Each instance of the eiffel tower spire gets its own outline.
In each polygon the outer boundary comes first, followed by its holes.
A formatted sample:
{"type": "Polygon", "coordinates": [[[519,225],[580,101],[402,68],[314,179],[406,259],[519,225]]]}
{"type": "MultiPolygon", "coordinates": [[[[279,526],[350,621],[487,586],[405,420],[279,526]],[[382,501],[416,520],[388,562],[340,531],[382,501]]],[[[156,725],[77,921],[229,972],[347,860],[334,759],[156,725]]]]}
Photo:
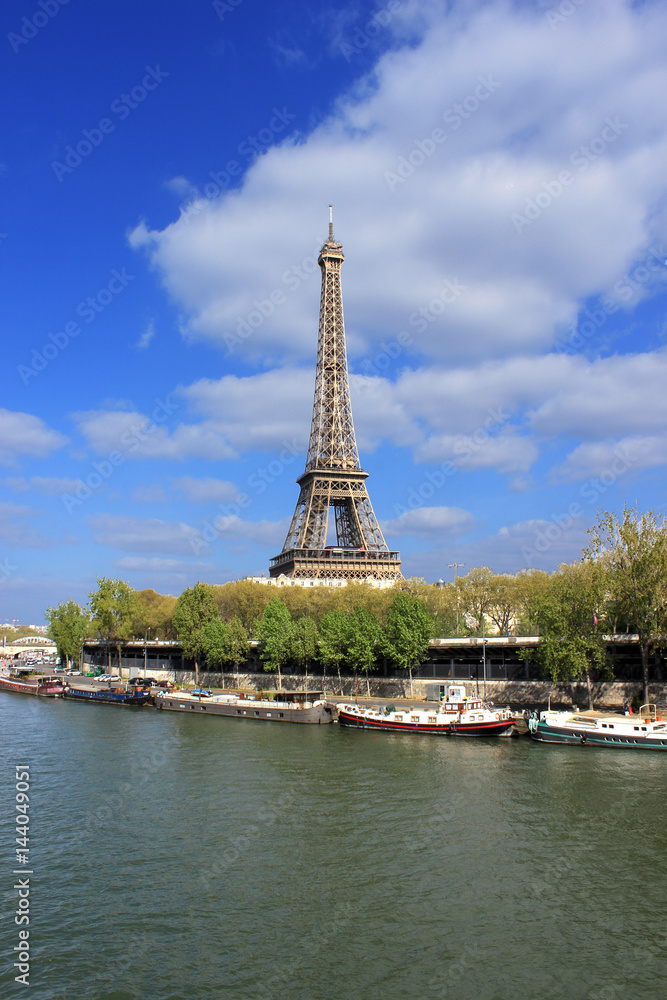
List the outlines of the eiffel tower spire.
{"type": "Polygon", "coordinates": [[[298,481],[300,494],[282,552],[270,562],[270,575],[314,579],[318,578],[395,580],[401,578],[399,553],[389,551],[374,513],[365,483],[368,474],[361,469],[355,436],[350,401],[341,287],[342,245],[334,240],[332,213],[330,205],[329,235],[321,249],[318,261],[322,274],[317,363],[313,411],[306,467],[298,481]],[[334,511],[337,546],[326,546],[331,507],[334,511]]]}

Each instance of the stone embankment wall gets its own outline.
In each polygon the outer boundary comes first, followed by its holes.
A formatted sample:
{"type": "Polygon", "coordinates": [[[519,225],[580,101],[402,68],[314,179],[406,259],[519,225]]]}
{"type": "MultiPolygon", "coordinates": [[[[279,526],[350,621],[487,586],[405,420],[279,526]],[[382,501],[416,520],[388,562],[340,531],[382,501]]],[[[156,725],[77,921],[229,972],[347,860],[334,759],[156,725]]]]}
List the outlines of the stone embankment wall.
{"type": "MultiPolygon", "coordinates": [[[[487,681],[485,699],[497,705],[509,705],[520,709],[546,706],[550,697],[552,707],[588,707],[588,691],[585,683],[553,684],[547,681],[487,681]]],[[[427,684],[434,683],[432,679],[414,679],[411,691],[409,677],[399,678],[359,677],[356,682],[354,678],[333,676],[325,678],[326,693],[339,697],[346,697],[426,700],[427,684]]],[[[278,676],[272,673],[260,674],[209,673],[201,672],[200,683],[205,687],[272,691],[279,689],[278,676]]],[[[631,701],[636,694],[641,694],[641,685],[636,682],[600,682],[591,685],[594,706],[602,708],[621,708],[625,700],[631,701]]],[[[282,690],[319,690],[322,686],[322,677],[291,675],[282,677],[282,690]]],[[[191,685],[195,683],[194,671],[149,671],[148,675],[160,680],[171,680],[178,684],[191,685]]],[[[649,686],[650,701],[662,706],[667,706],[667,684],[655,682],[649,686]]],[[[476,693],[475,682],[465,681],[469,696],[476,693]]],[[[484,686],[480,680],[478,693],[484,698],[484,686]]],[[[130,671],[123,667],[122,676],[128,678],[130,671]]]]}

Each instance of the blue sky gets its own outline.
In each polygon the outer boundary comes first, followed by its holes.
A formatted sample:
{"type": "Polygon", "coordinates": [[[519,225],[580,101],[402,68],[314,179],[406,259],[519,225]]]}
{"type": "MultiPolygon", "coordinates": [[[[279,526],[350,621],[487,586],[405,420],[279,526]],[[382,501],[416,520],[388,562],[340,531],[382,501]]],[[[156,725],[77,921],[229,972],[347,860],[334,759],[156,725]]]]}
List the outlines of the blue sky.
{"type": "Polygon", "coordinates": [[[598,508],[620,509],[625,501],[664,510],[667,451],[667,255],[666,176],[667,9],[663,4],[594,0],[573,4],[489,2],[289,3],[246,0],[130,4],[8,0],[2,7],[4,122],[2,153],[3,397],[0,412],[0,618],[40,622],[46,605],[71,597],[82,602],[102,574],[175,595],[199,579],[214,583],[267,571],[269,559],[280,551],[298,495],[311,415],[319,299],[317,252],[327,234],[329,202],[344,251],[343,286],[354,420],[371,498],[389,545],[402,551],[404,574],[451,580],[453,562],[511,572],[528,567],[551,569],[578,556],[598,508]]]}

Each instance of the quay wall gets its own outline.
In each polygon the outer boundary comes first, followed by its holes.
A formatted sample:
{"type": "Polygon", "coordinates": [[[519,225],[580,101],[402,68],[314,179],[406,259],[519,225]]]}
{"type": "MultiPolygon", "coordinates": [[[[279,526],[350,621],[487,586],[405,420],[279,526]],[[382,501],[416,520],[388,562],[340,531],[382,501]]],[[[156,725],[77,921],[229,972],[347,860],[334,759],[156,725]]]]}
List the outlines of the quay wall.
{"type": "MultiPolygon", "coordinates": [[[[414,678],[411,690],[409,677],[389,678],[374,676],[346,677],[328,676],[324,679],[317,675],[283,675],[281,686],[276,673],[219,673],[200,671],[201,686],[216,688],[237,688],[248,691],[301,690],[323,690],[334,697],[399,699],[426,700],[427,686],[434,680],[426,678],[414,678]]],[[[588,707],[588,690],[585,682],[556,684],[546,681],[487,681],[485,697],[483,681],[479,682],[479,695],[497,705],[510,705],[519,709],[545,706],[550,698],[552,707],[588,707]]],[[[634,696],[641,693],[641,684],[637,682],[617,682],[592,682],[591,688],[594,705],[607,708],[621,708],[625,700],[631,701],[634,696]]],[[[170,680],[178,684],[195,685],[194,671],[166,670],[147,670],[147,676],[160,680],[170,680]]],[[[667,682],[652,682],[649,686],[650,701],[667,708],[667,682]]],[[[124,678],[138,673],[143,677],[144,671],[122,668],[121,673],[124,678]]],[[[476,693],[476,683],[464,679],[470,696],[476,693]]],[[[462,683],[454,679],[448,678],[438,683],[462,683]]]]}

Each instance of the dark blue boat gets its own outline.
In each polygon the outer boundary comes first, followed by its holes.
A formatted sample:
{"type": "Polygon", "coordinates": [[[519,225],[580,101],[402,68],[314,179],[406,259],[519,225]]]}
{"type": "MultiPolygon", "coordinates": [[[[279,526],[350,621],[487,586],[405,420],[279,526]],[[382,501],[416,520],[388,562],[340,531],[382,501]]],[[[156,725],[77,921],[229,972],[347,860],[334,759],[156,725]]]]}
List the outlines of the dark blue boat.
{"type": "Polygon", "coordinates": [[[63,694],[65,698],[90,702],[128,706],[142,706],[150,703],[150,692],[146,690],[126,690],[120,687],[96,688],[76,687],[67,682],[64,688],[63,694]]]}

